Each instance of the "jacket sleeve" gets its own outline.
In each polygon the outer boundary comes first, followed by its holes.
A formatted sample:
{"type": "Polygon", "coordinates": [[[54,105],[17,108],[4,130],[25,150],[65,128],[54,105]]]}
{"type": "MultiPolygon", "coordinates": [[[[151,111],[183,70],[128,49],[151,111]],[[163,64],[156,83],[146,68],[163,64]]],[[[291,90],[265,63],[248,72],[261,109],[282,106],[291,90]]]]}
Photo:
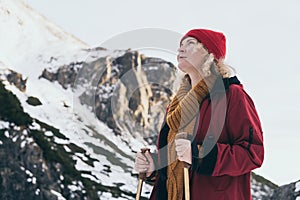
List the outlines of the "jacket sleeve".
{"type": "Polygon", "coordinates": [[[227,114],[225,123],[225,131],[230,139],[230,143],[223,143],[217,142],[209,154],[202,159],[193,159],[193,163],[198,163],[196,168],[199,173],[214,176],[223,176],[221,175],[238,176],[249,172],[252,170],[261,166],[264,158],[263,136],[260,121],[253,102],[246,92],[240,87],[234,86],[233,91],[230,92],[228,100],[227,114]]]}

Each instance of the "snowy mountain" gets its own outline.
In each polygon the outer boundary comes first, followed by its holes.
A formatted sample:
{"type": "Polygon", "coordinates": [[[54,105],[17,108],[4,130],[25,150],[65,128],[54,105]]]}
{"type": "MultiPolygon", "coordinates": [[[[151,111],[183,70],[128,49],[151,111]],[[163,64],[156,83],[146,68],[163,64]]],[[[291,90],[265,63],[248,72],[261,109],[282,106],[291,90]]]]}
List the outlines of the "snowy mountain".
{"type": "Polygon", "coordinates": [[[88,46],[78,39],[67,33],[55,25],[48,21],[41,15],[36,12],[20,0],[0,0],[0,25],[1,23],[0,41],[1,45],[0,50],[0,60],[4,63],[11,66],[17,66],[20,72],[33,72],[41,70],[41,66],[34,66],[37,67],[31,70],[23,64],[32,64],[36,62],[40,63],[43,62],[54,63],[50,56],[56,56],[56,60],[63,55],[63,59],[67,59],[80,49],[84,48],[88,48],[88,46]]]}
{"type": "MultiPolygon", "coordinates": [[[[11,112],[1,112],[1,149],[6,154],[10,154],[11,147],[10,140],[16,147],[15,151],[21,153],[24,147],[28,152],[29,147],[34,146],[32,151],[40,152],[39,158],[42,163],[38,164],[26,157],[21,158],[29,162],[18,162],[16,167],[20,173],[34,181],[32,190],[25,190],[28,194],[32,192],[36,195],[36,199],[43,196],[48,200],[56,196],[74,196],[81,200],[84,196],[94,199],[96,195],[104,199],[105,195],[110,200],[112,194],[117,198],[122,196],[127,199],[134,196],[132,192],[136,189],[136,177],[132,176],[133,156],[134,154],[127,144],[118,137],[105,124],[100,122],[87,107],[78,108],[84,116],[78,116],[73,108],[73,100],[74,94],[70,88],[65,89],[57,84],[39,77],[44,69],[51,71],[56,67],[76,61],[81,63],[89,55],[90,59],[98,54],[112,54],[103,50],[89,50],[88,46],[49,22],[20,1],[14,0],[0,0],[0,25],[1,45],[0,50],[2,91],[4,100],[9,96],[15,101],[12,107],[17,107],[21,116],[25,115],[27,120],[25,124],[17,121],[11,112]],[[39,173],[44,173],[53,178],[52,183],[47,188],[43,188],[44,180],[39,173]],[[37,99],[41,105],[34,106],[27,102],[31,99],[37,99]],[[18,80],[23,81],[24,88],[19,90],[17,86],[18,80]],[[53,171],[62,172],[54,175],[45,171],[45,167],[53,171]],[[66,176],[70,176],[74,176],[64,183],[66,176]],[[33,165],[34,169],[29,170],[33,165]],[[35,134],[38,131],[40,135],[35,134]],[[54,177],[58,177],[56,181],[54,177]]],[[[16,187],[14,192],[8,185],[6,189],[7,193],[1,193],[1,199],[10,199],[9,196],[18,199],[26,192],[16,189],[27,187],[16,187]]],[[[12,180],[11,173],[5,173],[11,166],[8,161],[1,169],[2,184],[11,183],[3,180],[12,180]]],[[[4,101],[1,108],[8,110],[4,101]]],[[[17,180],[23,178],[17,174],[17,180]]],[[[140,145],[137,140],[136,145],[140,145]]]]}
{"type": "MultiPolygon", "coordinates": [[[[0,141],[0,199],[22,199],[25,195],[29,199],[134,199],[137,183],[137,176],[133,169],[134,155],[141,147],[148,146],[152,148],[167,104],[172,96],[172,85],[175,80],[175,69],[173,64],[158,58],[149,58],[136,51],[126,50],[108,50],[100,47],[96,48],[91,48],[79,40],[48,21],[21,1],[17,0],[0,0],[0,141]]],[[[268,199],[278,186],[253,173],[252,180],[253,199],[268,199]]],[[[147,198],[151,189],[151,185],[145,184],[142,195],[147,198]]]]}

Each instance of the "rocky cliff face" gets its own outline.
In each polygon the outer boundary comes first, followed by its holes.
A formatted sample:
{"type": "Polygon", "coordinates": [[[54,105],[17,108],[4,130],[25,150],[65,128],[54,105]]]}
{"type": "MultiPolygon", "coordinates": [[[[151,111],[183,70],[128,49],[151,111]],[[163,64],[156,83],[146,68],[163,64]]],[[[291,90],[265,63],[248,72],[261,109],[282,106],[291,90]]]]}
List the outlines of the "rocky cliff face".
{"type": "Polygon", "coordinates": [[[299,200],[300,198],[300,179],[299,181],[285,185],[282,186],[276,189],[273,193],[270,198],[272,200],[277,200],[281,199],[288,200],[299,200]]]}
{"type": "Polygon", "coordinates": [[[90,62],[72,63],[68,65],[61,66],[56,72],[50,72],[45,69],[40,77],[52,81],[57,81],[64,88],[72,87],[75,89],[82,86],[84,89],[79,97],[82,103],[92,108],[98,119],[104,122],[118,134],[127,133],[132,133],[136,138],[141,136],[151,142],[157,133],[163,117],[164,110],[170,100],[172,93],[172,84],[175,79],[175,68],[173,64],[157,58],[147,58],[135,51],[125,51],[123,55],[116,57],[105,56],[90,62]]]}

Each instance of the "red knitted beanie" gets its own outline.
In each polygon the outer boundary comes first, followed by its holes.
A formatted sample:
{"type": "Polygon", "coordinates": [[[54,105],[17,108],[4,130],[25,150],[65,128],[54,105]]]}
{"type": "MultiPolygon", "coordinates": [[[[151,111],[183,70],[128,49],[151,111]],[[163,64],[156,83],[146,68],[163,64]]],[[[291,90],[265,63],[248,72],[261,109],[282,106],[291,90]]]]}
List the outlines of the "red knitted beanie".
{"type": "Polygon", "coordinates": [[[206,29],[195,29],[188,31],[181,40],[180,43],[187,37],[193,37],[195,38],[205,46],[209,52],[213,54],[216,60],[218,60],[221,58],[225,58],[226,54],[226,38],[224,34],[223,33],[210,30],[206,29]]]}

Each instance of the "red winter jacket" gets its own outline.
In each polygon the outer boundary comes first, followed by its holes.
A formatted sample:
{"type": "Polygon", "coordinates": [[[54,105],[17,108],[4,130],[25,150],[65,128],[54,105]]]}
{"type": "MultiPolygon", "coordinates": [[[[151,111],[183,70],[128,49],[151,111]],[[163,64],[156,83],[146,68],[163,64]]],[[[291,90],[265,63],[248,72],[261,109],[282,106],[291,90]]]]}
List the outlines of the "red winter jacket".
{"type": "MultiPolygon", "coordinates": [[[[195,137],[192,143],[192,165],[190,169],[190,192],[192,200],[251,200],[250,182],[251,170],[261,166],[264,158],[264,152],[262,130],[260,121],[253,102],[236,77],[217,80],[213,88],[210,96],[202,101],[197,126],[194,133],[195,137]],[[198,143],[202,146],[205,157],[201,159],[199,158],[198,143]]],[[[162,148],[167,144],[167,137],[169,128],[165,122],[159,135],[158,148],[159,155],[158,158],[158,175],[150,199],[155,200],[167,200],[166,181],[167,177],[166,156],[166,148],[162,148]]]]}

